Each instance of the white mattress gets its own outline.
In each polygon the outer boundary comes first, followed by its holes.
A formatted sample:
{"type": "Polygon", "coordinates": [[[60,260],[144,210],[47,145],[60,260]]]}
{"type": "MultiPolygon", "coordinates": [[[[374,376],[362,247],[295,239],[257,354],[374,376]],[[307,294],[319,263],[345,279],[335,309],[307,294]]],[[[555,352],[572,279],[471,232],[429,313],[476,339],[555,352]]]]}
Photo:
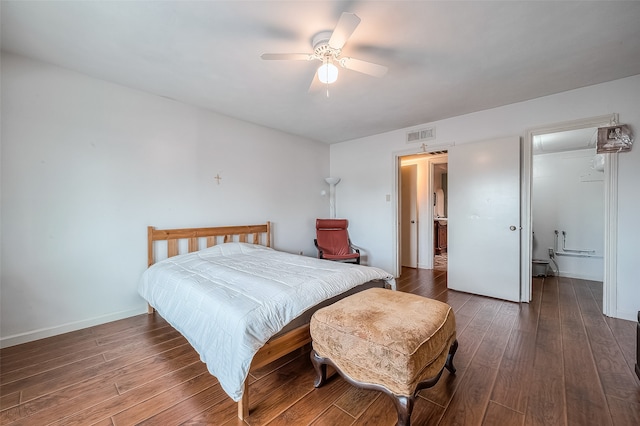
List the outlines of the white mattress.
{"type": "Polygon", "coordinates": [[[321,302],[366,282],[377,279],[386,280],[395,290],[395,282],[392,275],[378,268],[334,262],[280,252],[263,246],[241,243],[227,243],[192,253],[173,257],[154,264],[144,272],[139,285],[139,293],[175,328],[185,336],[207,365],[208,370],[216,377],[227,394],[237,402],[242,397],[243,387],[253,357],[260,347],[292,320],[305,311],[321,302]]]}

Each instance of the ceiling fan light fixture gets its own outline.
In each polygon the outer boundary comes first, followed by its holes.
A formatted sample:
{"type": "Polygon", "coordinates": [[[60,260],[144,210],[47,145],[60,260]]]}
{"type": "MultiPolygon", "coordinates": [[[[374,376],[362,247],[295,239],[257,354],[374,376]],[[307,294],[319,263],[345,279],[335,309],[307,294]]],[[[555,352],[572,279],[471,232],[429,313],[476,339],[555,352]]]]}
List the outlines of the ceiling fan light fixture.
{"type": "Polygon", "coordinates": [[[341,57],[343,47],[361,22],[360,18],[353,13],[343,12],[333,31],[321,31],[312,38],[313,53],[265,53],[260,56],[264,60],[285,60],[304,61],[317,60],[322,62],[313,78],[309,92],[313,92],[318,86],[324,84],[328,98],[329,95],[329,85],[337,81],[338,75],[338,65],[345,69],[376,77],[383,77],[387,72],[387,67],[355,58],[341,57]]]}
{"type": "Polygon", "coordinates": [[[330,84],[334,83],[337,79],[338,75],[338,69],[333,63],[329,62],[325,62],[318,68],[317,72],[318,78],[322,84],[330,84]]]}

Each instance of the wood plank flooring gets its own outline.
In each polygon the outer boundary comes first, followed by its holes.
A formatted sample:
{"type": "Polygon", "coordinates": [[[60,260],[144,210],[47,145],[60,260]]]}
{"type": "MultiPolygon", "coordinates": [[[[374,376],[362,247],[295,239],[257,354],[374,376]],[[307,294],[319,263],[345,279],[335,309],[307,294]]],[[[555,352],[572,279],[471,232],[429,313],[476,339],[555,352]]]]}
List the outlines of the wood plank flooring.
{"type": "MultiPolygon", "coordinates": [[[[0,425],[267,425],[394,425],[397,417],[391,400],[383,394],[354,388],[337,376],[319,390],[313,387],[314,374],[307,350],[299,351],[251,374],[251,415],[243,422],[238,420],[236,404],[226,395],[184,338],[156,314],[147,314],[5,349],[0,351],[0,425]]],[[[398,289],[450,303],[456,314],[459,348],[455,358],[456,376],[445,372],[436,387],[421,391],[412,415],[412,425],[640,425],[640,382],[633,371],[635,360],[635,322],[607,318],[601,315],[602,283],[554,277],[535,278],[532,302],[524,305],[447,290],[446,271],[405,269],[397,281],[398,289]]]]}

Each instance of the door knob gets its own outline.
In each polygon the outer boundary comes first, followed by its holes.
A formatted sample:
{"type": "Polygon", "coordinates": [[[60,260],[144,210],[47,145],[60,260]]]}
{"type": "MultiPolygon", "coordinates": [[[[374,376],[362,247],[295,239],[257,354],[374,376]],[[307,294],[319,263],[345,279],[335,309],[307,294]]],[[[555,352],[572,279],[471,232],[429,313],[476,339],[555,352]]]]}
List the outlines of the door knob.
{"type": "Polygon", "coordinates": [[[514,225],[510,226],[510,228],[508,228],[512,231],[515,231],[517,229],[516,226],[512,226],[514,225]]]}

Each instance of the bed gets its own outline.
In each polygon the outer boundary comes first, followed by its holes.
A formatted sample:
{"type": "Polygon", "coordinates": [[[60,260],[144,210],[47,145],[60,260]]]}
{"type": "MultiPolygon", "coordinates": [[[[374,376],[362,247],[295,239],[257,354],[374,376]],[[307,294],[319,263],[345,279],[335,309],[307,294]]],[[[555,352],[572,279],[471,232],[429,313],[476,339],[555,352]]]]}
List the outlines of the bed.
{"type": "Polygon", "coordinates": [[[229,396],[238,402],[238,415],[241,420],[249,414],[248,373],[308,344],[311,340],[309,332],[309,319],[314,311],[350,294],[372,287],[386,287],[395,289],[394,277],[381,269],[358,265],[350,265],[281,252],[271,248],[271,223],[256,225],[178,229],[158,229],[148,226],[148,267],[140,281],[139,292],[149,305],[149,314],[157,310],[160,315],[185,336],[229,396]]]}

